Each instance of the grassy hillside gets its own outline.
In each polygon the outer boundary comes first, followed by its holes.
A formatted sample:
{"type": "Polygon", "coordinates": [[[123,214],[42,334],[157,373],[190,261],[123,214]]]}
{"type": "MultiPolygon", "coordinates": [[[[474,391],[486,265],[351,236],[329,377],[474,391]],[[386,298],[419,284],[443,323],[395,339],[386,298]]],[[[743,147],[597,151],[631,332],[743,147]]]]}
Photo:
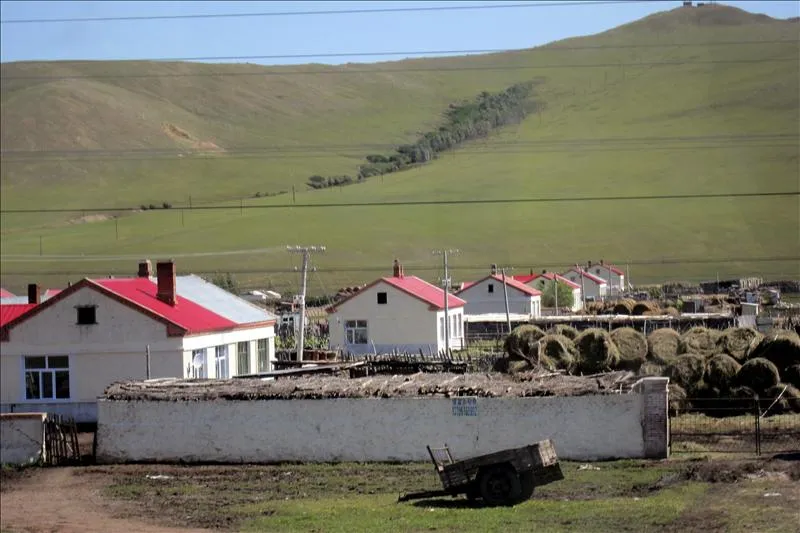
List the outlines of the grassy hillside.
{"type": "MultiPolygon", "coordinates": [[[[779,21],[720,6],[663,12],[602,34],[564,41],[530,51],[365,65],[282,67],[151,63],[11,64],[2,65],[2,208],[127,206],[168,201],[177,206],[233,198],[297,188],[297,204],[638,195],[798,191],[798,137],[800,74],[796,22],[779,21]],[[310,175],[353,174],[367,154],[388,152],[441,124],[447,105],[526,81],[535,81],[532,99],[541,111],[483,141],[474,141],[423,166],[344,188],[308,191],[302,185],[310,175]],[[70,150],[107,150],[105,157],[79,161],[70,150]],[[46,161],[13,150],[62,150],[46,161]],[[83,76],[100,74],[129,76],[49,80],[18,78],[83,76]],[[258,72],[258,76],[209,76],[213,72],[258,72]],[[203,76],[135,78],[134,74],[160,76],[177,73],[203,76]],[[155,155],[153,150],[180,151],[184,156],[155,155]]],[[[522,269],[601,258],[631,263],[634,282],[753,273],[785,277],[800,277],[796,261],[746,262],[744,258],[800,255],[800,201],[797,196],[767,198],[301,208],[144,213],[91,224],[56,224],[64,215],[3,215],[3,285],[24,283],[15,273],[78,272],[128,272],[132,262],[10,262],[12,254],[43,254],[176,255],[182,270],[286,270],[297,262],[281,249],[286,243],[325,243],[330,251],[316,261],[325,271],[317,281],[329,287],[370,279],[397,254],[410,270],[436,265],[430,247],[459,247],[456,278],[470,277],[490,262],[510,264],[522,269]],[[216,257],[179,257],[182,252],[273,248],[272,252],[216,257]],[[680,265],[653,263],[678,257],[707,262],[680,265]]],[[[294,282],[295,275],[242,273],[239,277],[252,284],[294,282]]],[[[291,205],[291,195],[246,200],[246,205],[291,205]]],[[[63,276],[42,277],[42,282],[63,282],[63,276]]],[[[435,278],[436,270],[420,270],[421,276],[435,278]]]]}

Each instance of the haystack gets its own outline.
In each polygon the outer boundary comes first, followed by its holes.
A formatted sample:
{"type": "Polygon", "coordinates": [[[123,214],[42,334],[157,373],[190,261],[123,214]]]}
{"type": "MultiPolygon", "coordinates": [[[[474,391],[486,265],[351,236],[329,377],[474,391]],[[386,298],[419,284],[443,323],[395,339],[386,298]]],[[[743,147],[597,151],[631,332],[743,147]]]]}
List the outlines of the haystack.
{"type": "Polygon", "coordinates": [[[684,333],[681,337],[679,345],[679,353],[693,353],[709,356],[717,353],[717,342],[722,334],[718,330],[701,327],[694,327],[684,333]]]}
{"type": "Polygon", "coordinates": [[[564,335],[552,335],[551,334],[543,336],[539,341],[539,353],[552,362],[555,369],[560,369],[565,370],[570,373],[574,371],[578,357],[578,351],[573,341],[564,335]]]}
{"type": "Polygon", "coordinates": [[[646,361],[639,369],[637,375],[641,377],[659,377],[664,375],[665,369],[663,365],[650,361],[646,361]]]}
{"type": "Polygon", "coordinates": [[[645,362],[648,350],[647,340],[643,333],[629,327],[613,329],[610,335],[611,339],[619,350],[620,356],[620,360],[619,369],[635,371],[639,369],[645,362]]]}
{"type": "Polygon", "coordinates": [[[735,384],[739,386],[747,386],[757,393],[762,394],[766,392],[769,388],[780,382],[780,377],[777,367],[771,362],[764,358],[755,358],[749,360],[742,365],[736,377],[735,384]]]}
{"type": "Polygon", "coordinates": [[[544,337],[545,333],[539,328],[533,325],[522,325],[514,329],[508,336],[505,341],[504,348],[506,353],[510,355],[528,357],[536,354],[538,340],[544,337]]]}
{"type": "Polygon", "coordinates": [[[682,354],[666,367],[665,372],[671,381],[682,387],[688,394],[693,395],[703,384],[703,379],[705,368],[705,361],[703,356],[696,354],[682,354]]]}
{"type": "Polygon", "coordinates": [[[795,387],[800,388],[800,364],[788,366],[781,374],[781,381],[785,383],[793,385],[795,387]]]}
{"type": "Polygon", "coordinates": [[[704,380],[712,387],[722,391],[727,391],[735,385],[735,380],[741,366],[732,356],[725,354],[717,354],[709,359],[706,364],[705,376],[704,380]]]}
{"type": "Polygon", "coordinates": [[[677,358],[679,348],[680,336],[678,332],[670,328],[664,328],[655,330],[647,336],[648,350],[648,359],[665,366],[677,358]]]}
{"type": "Polygon", "coordinates": [[[753,328],[741,327],[732,327],[723,331],[718,343],[720,349],[738,361],[742,362],[746,360],[748,356],[755,348],[763,338],[763,335],[753,328]]]}
{"type": "Polygon", "coordinates": [[[636,304],[635,300],[626,298],[616,302],[612,310],[613,314],[618,315],[631,315],[636,304]]]}
{"type": "Polygon", "coordinates": [[[675,416],[688,407],[686,399],[687,399],[686,391],[679,385],[671,382],[668,386],[669,410],[670,416],[675,416]]]}
{"type": "Polygon", "coordinates": [[[768,414],[776,414],[793,412],[800,413],[800,390],[789,384],[779,383],[774,386],[769,388],[765,393],[764,402],[762,402],[764,410],[769,409],[768,414]]]}
{"type": "Polygon", "coordinates": [[[577,329],[569,325],[565,324],[559,324],[550,328],[547,332],[547,334],[554,335],[562,335],[572,340],[576,339],[579,333],[577,329]]]}
{"type": "Polygon", "coordinates": [[[663,314],[666,315],[674,317],[678,317],[680,316],[680,312],[677,308],[672,306],[668,306],[663,310],[663,314]]]}
{"type": "Polygon", "coordinates": [[[750,354],[750,358],[764,358],[770,361],[781,371],[793,365],[800,364],[800,337],[795,332],[788,330],[774,330],[765,336],[750,354]]]}
{"type": "Polygon", "coordinates": [[[634,306],[632,310],[632,314],[636,316],[651,315],[657,315],[661,314],[661,310],[659,305],[655,302],[647,301],[637,302],[634,306]]]}
{"type": "Polygon", "coordinates": [[[619,365],[619,351],[606,330],[597,328],[593,328],[583,331],[575,340],[575,345],[578,349],[579,354],[578,359],[578,370],[584,374],[595,374],[601,372],[607,372],[615,368],[619,365]]]}

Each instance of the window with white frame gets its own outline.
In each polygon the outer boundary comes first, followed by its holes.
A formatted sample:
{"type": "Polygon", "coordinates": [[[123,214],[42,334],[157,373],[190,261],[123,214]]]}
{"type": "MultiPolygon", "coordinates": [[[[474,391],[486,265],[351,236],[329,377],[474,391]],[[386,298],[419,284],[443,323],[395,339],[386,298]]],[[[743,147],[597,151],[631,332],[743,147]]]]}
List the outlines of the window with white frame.
{"type": "Polygon", "coordinates": [[[207,355],[207,350],[205,349],[197,349],[192,351],[192,377],[196,379],[204,379],[208,378],[207,355]]]}
{"type": "Polygon", "coordinates": [[[250,342],[239,342],[237,345],[237,372],[239,375],[248,374],[250,373],[250,342]]]}
{"type": "Polygon", "coordinates": [[[65,400],[70,398],[69,356],[25,356],[24,360],[25,380],[25,400],[65,400]]]}
{"type": "Polygon", "coordinates": [[[350,320],[345,322],[345,341],[347,345],[368,344],[368,337],[367,320],[350,320]]]}
{"type": "Polygon", "coordinates": [[[230,377],[228,359],[228,346],[226,345],[215,346],[215,361],[216,377],[225,379],[230,377]]]}
{"type": "Polygon", "coordinates": [[[258,368],[258,372],[269,372],[269,360],[268,343],[268,339],[264,338],[265,339],[257,339],[257,350],[258,368]]]}

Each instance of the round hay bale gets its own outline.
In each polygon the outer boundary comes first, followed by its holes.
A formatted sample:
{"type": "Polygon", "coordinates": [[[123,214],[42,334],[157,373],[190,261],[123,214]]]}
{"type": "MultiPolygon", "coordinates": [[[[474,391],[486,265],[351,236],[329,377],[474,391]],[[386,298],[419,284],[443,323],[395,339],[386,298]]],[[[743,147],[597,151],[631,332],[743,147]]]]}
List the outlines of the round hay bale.
{"type": "Polygon", "coordinates": [[[677,358],[679,348],[680,336],[678,332],[670,328],[656,329],[647,336],[648,352],[648,359],[663,365],[667,365],[677,358]]]}
{"type": "Polygon", "coordinates": [[[736,377],[735,384],[739,386],[747,386],[757,393],[762,394],[766,392],[769,388],[779,383],[780,379],[779,373],[777,368],[773,363],[766,359],[762,358],[754,358],[744,363],[739,370],[736,377]]]}
{"type": "Polygon", "coordinates": [[[755,399],[757,395],[755,391],[749,387],[745,386],[732,387],[728,394],[731,399],[730,404],[731,412],[735,414],[754,413],[755,411],[755,399]]]}
{"type": "Polygon", "coordinates": [[[781,371],[793,365],[800,364],[800,336],[795,332],[788,330],[775,330],[766,335],[758,344],[750,354],[750,358],[763,358],[769,360],[781,371]]]}
{"type": "Polygon", "coordinates": [[[617,348],[607,331],[597,328],[591,328],[582,332],[575,340],[575,344],[579,351],[578,364],[578,370],[584,374],[591,374],[609,371],[615,368],[619,363],[620,356],[617,348]]]}
{"type": "Polygon", "coordinates": [[[638,369],[638,377],[660,377],[664,375],[665,367],[655,362],[647,361],[638,369]]]}
{"type": "Polygon", "coordinates": [[[800,388],[800,364],[788,366],[781,374],[781,381],[785,383],[793,385],[795,387],[800,388]]]}
{"type": "Polygon", "coordinates": [[[613,306],[612,310],[613,314],[618,315],[631,315],[636,304],[635,300],[626,298],[619,301],[613,306]]]}
{"type": "Polygon", "coordinates": [[[732,327],[723,331],[718,343],[721,350],[741,362],[745,361],[751,353],[763,338],[763,335],[753,328],[741,327],[732,327]]]}
{"type": "Polygon", "coordinates": [[[631,313],[635,316],[651,315],[657,315],[661,314],[661,310],[659,305],[655,302],[647,301],[642,302],[637,302],[634,306],[631,313]]]}
{"type": "Polygon", "coordinates": [[[560,369],[566,370],[569,374],[575,369],[578,353],[577,349],[573,341],[564,335],[546,335],[539,340],[540,349],[539,353],[551,361],[554,366],[553,370],[560,369]]]}
{"type": "Polygon", "coordinates": [[[689,407],[687,400],[687,395],[685,390],[681,386],[671,382],[668,386],[669,410],[670,416],[674,416],[685,410],[689,407]]]}
{"type": "Polygon", "coordinates": [[[704,355],[712,355],[716,353],[717,349],[717,342],[721,335],[720,331],[703,327],[694,327],[684,333],[681,337],[679,345],[679,353],[694,353],[704,355]]]}
{"type": "Polygon", "coordinates": [[[676,317],[680,316],[680,312],[677,308],[672,306],[669,306],[664,309],[663,313],[669,316],[676,317]]]}
{"type": "Polygon", "coordinates": [[[559,324],[550,328],[546,333],[553,335],[562,335],[572,340],[576,339],[579,333],[577,329],[569,325],[565,324],[559,324]]]}
{"type": "Polygon", "coordinates": [[[612,330],[610,334],[611,339],[619,350],[620,356],[620,363],[618,368],[622,369],[635,371],[639,369],[645,362],[648,350],[647,339],[641,332],[629,327],[623,327],[612,330]]]}
{"type": "Polygon", "coordinates": [[[765,393],[764,401],[761,402],[763,409],[769,409],[767,416],[774,414],[787,413],[791,412],[800,413],[800,390],[789,384],[779,383],[768,389],[765,393]]]}
{"type": "Polygon", "coordinates": [[[506,338],[504,346],[505,351],[510,357],[525,358],[529,358],[538,354],[538,340],[542,338],[545,334],[541,329],[533,325],[522,325],[514,329],[506,338]]]}
{"type": "Polygon", "coordinates": [[[717,354],[709,359],[706,364],[705,376],[704,380],[712,387],[722,391],[728,391],[734,384],[737,375],[741,366],[733,357],[727,354],[717,354]]]}
{"type": "Polygon", "coordinates": [[[705,362],[703,356],[696,354],[683,354],[666,367],[665,372],[671,381],[682,387],[688,394],[692,394],[701,387],[705,369],[705,362]]]}

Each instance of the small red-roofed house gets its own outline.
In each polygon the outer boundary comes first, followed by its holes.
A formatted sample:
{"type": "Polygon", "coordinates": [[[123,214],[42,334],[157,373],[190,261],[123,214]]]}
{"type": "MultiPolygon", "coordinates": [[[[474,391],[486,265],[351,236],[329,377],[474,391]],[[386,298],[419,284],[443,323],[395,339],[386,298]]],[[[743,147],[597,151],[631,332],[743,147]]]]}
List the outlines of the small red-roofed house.
{"type": "Polygon", "coordinates": [[[599,264],[592,264],[590,261],[586,270],[595,275],[607,281],[609,295],[617,295],[625,291],[626,287],[625,272],[613,265],[605,263],[605,261],[601,259],[599,264]]]}
{"type": "MultiPolygon", "coordinates": [[[[84,279],[36,304],[1,305],[0,344],[0,412],[37,410],[73,416],[78,422],[96,421],[97,399],[112,382],[153,378],[220,378],[269,371],[274,357],[274,315],[196,276],[176,276],[173,261],[158,262],[156,275],[152,277],[150,261],[139,263],[139,276],[127,278],[84,279]]],[[[39,289],[33,284],[28,293],[38,300],[39,289]]]]}
{"type": "Polygon", "coordinates": [[[506,309],[505,305],[506,295],[508,300],[508,310],[510,314],[520,314],[538,318],[541,314],[541,291],[525,284],[515,279],[511,276],[506,276],[505,281],[506,286],[504,293],[503,278],[500,274],[493,272],[491,274],[477,281],[468,284],[455,294],[467,301],[466,308],[466,314],[471,315],[505,313],[506,309]]]}
{"type": "MultiPolygon", "coordinates": [[[[556,279],[559,284],[566,286],[571,290],[573,301],[570,310],[574,312],[578,312],[582,309],[583,305],[580,285],[556,273],[544,271],[540,274],[520,275],[514,276],[514,279],[538,290],[544,292],[547,287],[556,279]]],[[[558,304],[559,309],[566,307],[561,303],[558,304]]]]}
{"type": "Polygon", "coordinates": [[[565,278],[578,285],[581,289],[583,295],[586,301],[599,301],[605,299],[609,292],[608,285],[606,280],[579,267],[574,267],[560,274],[565,278]]]}
{"type": "Polygon", "coordinates": [[[452,294],[447,294],[448,329],[445,325],[445,291],[415,276],[406,275],[401,264],[395,260],[393,275],[377,279],[328,309],[328,317],[331,348],[358,355],[370,353],[384,354],[393,352],[438,353],[445,350],[445,328],[450,336],[449,349],[461,349],[464,345],[464,309],[465,301],[452,294]]]}

